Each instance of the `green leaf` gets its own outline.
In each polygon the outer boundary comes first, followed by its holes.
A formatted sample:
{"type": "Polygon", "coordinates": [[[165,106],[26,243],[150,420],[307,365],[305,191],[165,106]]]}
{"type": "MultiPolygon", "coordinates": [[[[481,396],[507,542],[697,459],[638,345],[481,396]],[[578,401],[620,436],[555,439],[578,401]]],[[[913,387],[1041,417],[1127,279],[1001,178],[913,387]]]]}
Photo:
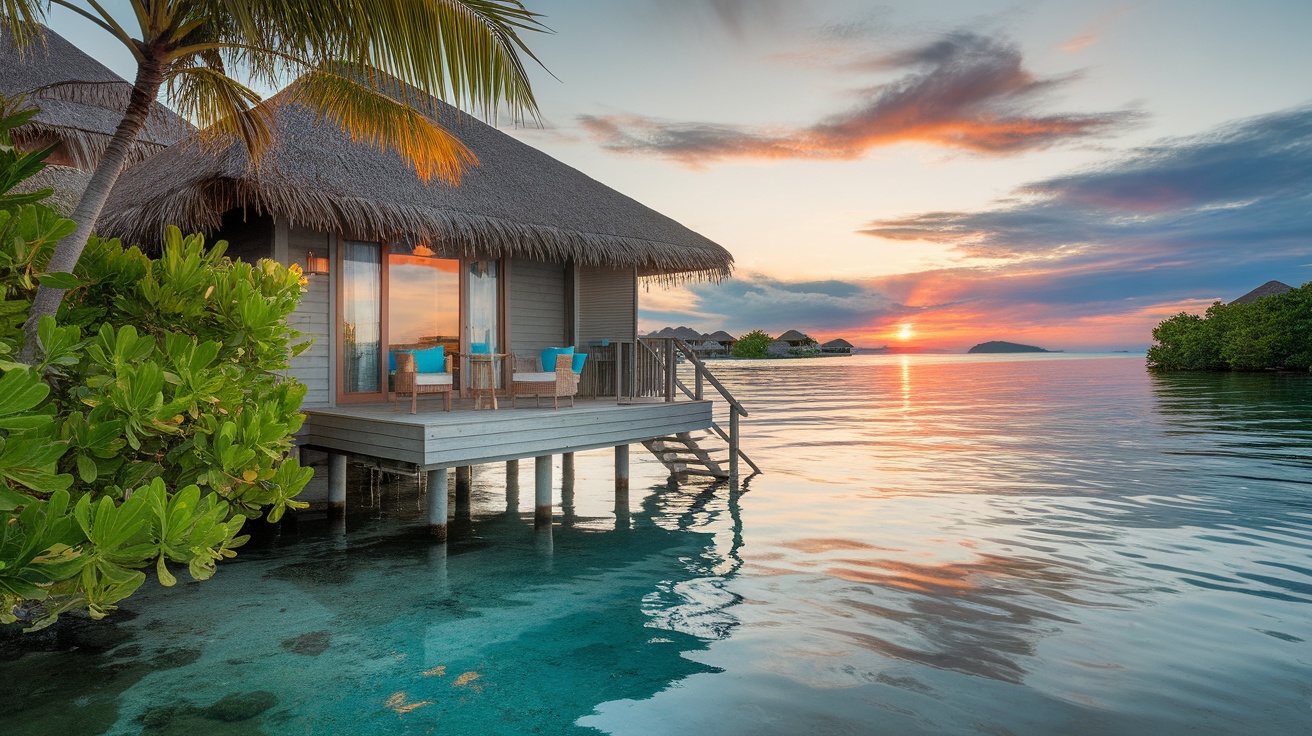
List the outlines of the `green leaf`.
{"type": "Polygon", "coordinates": [[[83,482],[88,483],[92,483],[98,475],[98,470],[95,462],[90,458],[85,455],[79,454],[76,459],[78,473],[83,482]]]}
{"type": "Polygon", "coordinates": [[[68,273],[53,272],[41,275],[38,279],[41,285],[48,288],[67,290],[76,288],[83,284],[75,275],[68,273]]]}

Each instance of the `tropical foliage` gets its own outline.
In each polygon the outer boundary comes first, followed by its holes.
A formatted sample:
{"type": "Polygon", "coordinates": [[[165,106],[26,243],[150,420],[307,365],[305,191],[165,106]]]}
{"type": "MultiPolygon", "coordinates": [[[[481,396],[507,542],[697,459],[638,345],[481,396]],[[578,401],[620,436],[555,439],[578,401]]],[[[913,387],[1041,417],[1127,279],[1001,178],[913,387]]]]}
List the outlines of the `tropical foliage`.
{"type": "Polygon", "coordinates": [[[44,151],[19,154],[6,135],[32,113],[0,118],[0,622],[42,627],[69,609],[83,609],[100,618],[144,583],[149,566],[164,586],[176,582],[170,564],[186,565],[192,578],[204,580],[247,539],[239,534],[247,518],[278,520],[307,482],[312,472],[286,456],[302,418],[298,411],[305,387],[277,375],[304,346],[286,320],[301,296],[301,275],[268,260],[255,265],[223,259],[223,242],[206,251],[202,238],[168,231],[159,260],[112,240],[93,239],[73,274],[46,271],[54,245],[74,230],[74,224],[40,202],[50,191],[16,195],[11,188],[40,169],[44,151]],[[35,362],[14,363],[35,288],[44,282],[69,291],[59,316],[41,318],[35,362]]]}
{"type": "Polygon", "coordinates": [[[1312,368],[1312,282],[1282,294],[1265,297],[1248,304],[1213,304],[1203,316],[1181,313],[1162,322],[1152,333],[1156,344],[1149,348],[1147,357],[1150,370],[1161,371],[1192,370],[1221,370],[1252,371],[1274,369],[1306,371],[1312,368]]]}
{"type": "MultiPolygon", "coordinates": [[[[176,109],[196,123],[213,144],[240,139],[256,162],[276,133],[259,95],[249,84],[278,88],[290,78],[300,78],[291,90],[292,100],[308,105],[361,142],[399,153],[422,177],[456,182],[465,166],[476,162],[471,152],[427,114],[422,101],[433,95],[488,116],[504,105],[512,115],[536,114],[536,104],[519,53],[532,55],[517,34],[524,30],[543,30],[536,17],[517,0],[127,0],[121,5],[81,0],[0,0],[0,24],[7,26],[20,46],[35,42],[51,4],[76,12],[127,48],[137,62],[137,74],[127,97],[112,86],[71,83],[43,90],[39,94],[89,99],[126,111],[72,216],[78,227],[51,254],[50,270],[72,272],[132,148],[162,90],[176,109]],[[419,90],[410,104],[395,101],[403,83],[419,90]],[[105,6],[119,7],[118,17],[105,6]]],[[[64,292],[55,284],[42,284],[24,329],[29,339],[21,358],[30,363],[37,322],[57,309],[64,292]]]]}
{"type": "Polygon", "coordinates": [[[763,331],[758,329],[740,337],[734,344],[731,353],[734,357],[747,358],[764,358],[768,356],[768,350],[773,338],[763,331]]]}

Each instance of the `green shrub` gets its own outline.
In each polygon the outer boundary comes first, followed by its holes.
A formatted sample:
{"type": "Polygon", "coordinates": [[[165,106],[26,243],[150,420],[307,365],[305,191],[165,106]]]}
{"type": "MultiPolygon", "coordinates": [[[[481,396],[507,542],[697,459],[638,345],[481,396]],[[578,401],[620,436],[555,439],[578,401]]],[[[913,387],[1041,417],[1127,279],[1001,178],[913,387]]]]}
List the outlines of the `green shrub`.
{"type": "Polygon", "coordinates": [[[734,343],[731,353],[734,357],[747,358],[765,358],[768,354],[768,349],[773,340],[767,333],[758,329],[743,336],[734,343]]]}
{"type": "Polygon", "coordinates": [[[1224,370],[1251,371],[1275,369],[1307,371],[1312,367],[1312,282],[1282,294],[1265,297],[1249,304],[1213,304],[1203,317],[1182,313],[1163,321],[1152,333],[1156,344],[1149,348],[1147,356],[1149,369],[1156,371],[1195,370],[1224,370]]]}
{"type": "Polygon", "coordinates": [[[51,623],[61,612],[79,608],[101,618],[142,584],[151,565],[164,586],[176,582],[168,563],[186,564],[193,579],[204,580],[247,539],[239,533],[247,518],[279,519],[310,478],[312,471],[285,457],[304,418],[298,413],[305,387],[278,374],[306,345],[286,322],[302,294],[300,273],[267,260],[255,265],[224,259],[224,242],[206,251],[202,237],[168,230],[158,260],[112,240],[92,239],[74,274],[42,273],[55,243],[73,230],[73,223],[39,202],[43,194],[12,196],[11,187],[37,170],[44,151],[22,155],[7,144],[16,117],[0,119],[0,623],[22,622],[34,629],[51,623]],[[57,318],[42,320],[37,363],[31,366],[13,362],[37,282],[71,288],[57,318]]]}

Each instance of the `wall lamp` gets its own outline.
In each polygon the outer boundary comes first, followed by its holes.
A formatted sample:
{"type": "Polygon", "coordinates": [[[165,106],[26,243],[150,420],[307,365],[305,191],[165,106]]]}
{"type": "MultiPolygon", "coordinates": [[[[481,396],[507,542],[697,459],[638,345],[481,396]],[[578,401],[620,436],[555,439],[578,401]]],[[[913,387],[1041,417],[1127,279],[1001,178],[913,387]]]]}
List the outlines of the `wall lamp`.
{"type": "Polygon", "coordinates": [[[306,273],[310,275],[325,275],[329,273],[329,258],[325,256],[317,256],[312,252],[307,252],[306,259],[306,273]]]}

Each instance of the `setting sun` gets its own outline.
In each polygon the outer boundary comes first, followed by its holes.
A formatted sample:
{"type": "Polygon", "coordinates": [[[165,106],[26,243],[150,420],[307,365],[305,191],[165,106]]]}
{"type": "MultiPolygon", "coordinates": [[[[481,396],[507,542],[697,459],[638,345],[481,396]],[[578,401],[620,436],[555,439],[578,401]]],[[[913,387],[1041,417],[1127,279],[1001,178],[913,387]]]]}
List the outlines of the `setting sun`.
{"type": "Polygon", "coordinates": [[[914,333],[911,324],[902,324],[897,334],[897,339],[905,341],[914,336],[914,333]]]}

